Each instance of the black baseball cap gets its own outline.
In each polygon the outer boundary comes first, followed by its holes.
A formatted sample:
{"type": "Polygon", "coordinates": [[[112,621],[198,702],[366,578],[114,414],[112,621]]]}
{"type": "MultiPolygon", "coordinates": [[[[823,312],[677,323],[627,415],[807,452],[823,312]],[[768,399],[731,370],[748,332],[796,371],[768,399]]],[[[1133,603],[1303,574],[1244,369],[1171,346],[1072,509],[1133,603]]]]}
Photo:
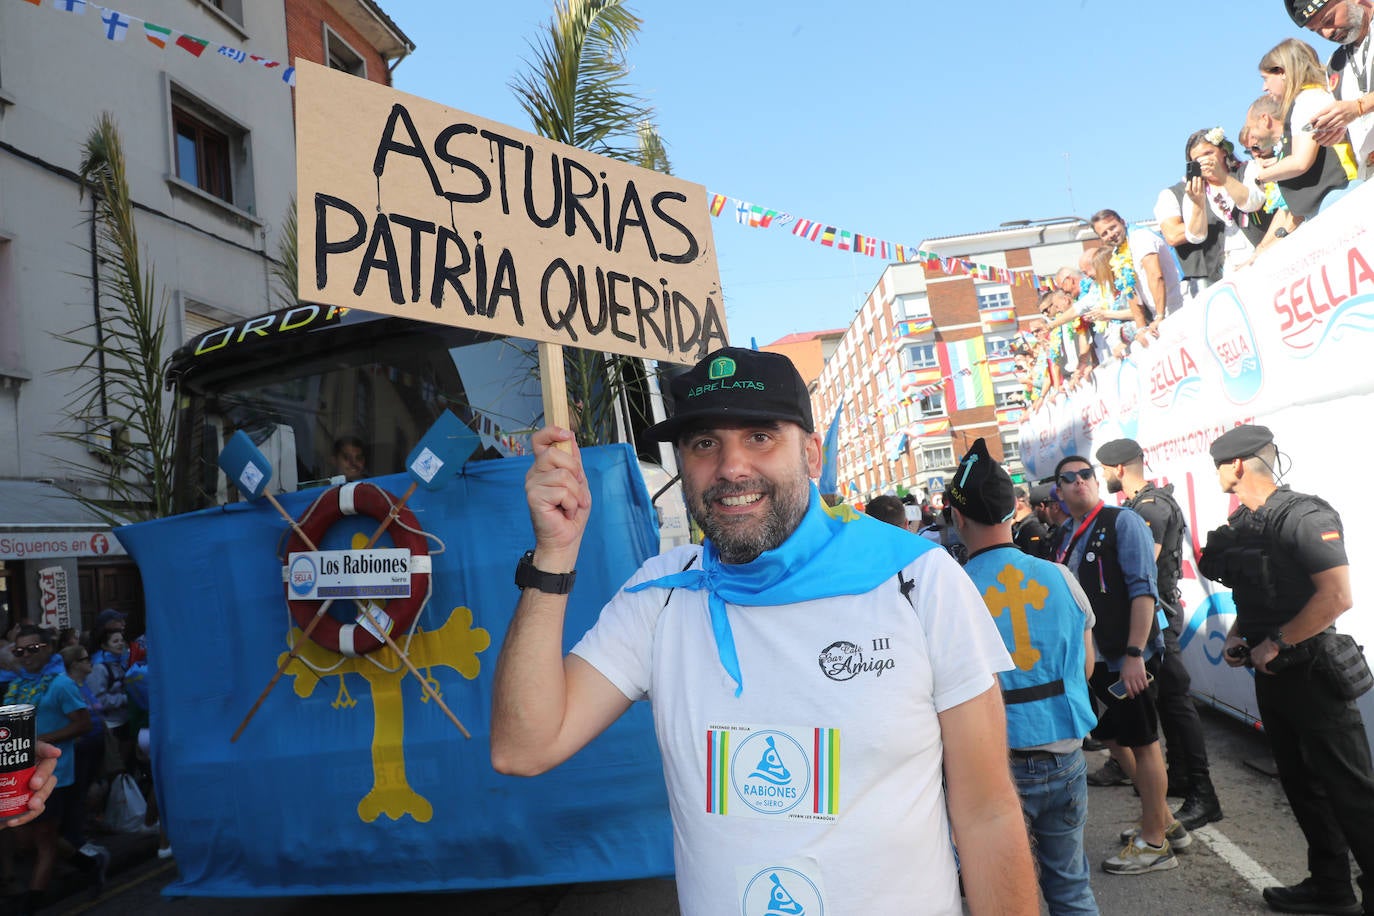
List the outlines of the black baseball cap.
{"type": "Polygon", "coordinates": [[[1331,0],[1285,0],[1285,9],[1296,24],[1305,27],[1310,19],[1325,6],[1331,0]]]}
{"type": "Polygon", "coordinates": [[[983,438],[978,438],[961,460],[946,491],[946,504],[955,507],[965,516],[984,525],[995,525],[1009,520],[1014,513],[1016,498],[1013,484],[1006,470],[992,460],[983,438]]]}
{"type": "Polygon", "coordinates": [[[644,436],[656,441],[675,442],[686,428],[702,421],[788,421],[798,424],[808,433],[815,432],[811,404],[805,383],[789,358],[780,354],[743,348],[724,347],[709,354],[689,370],[671,380],[670,391],[675,411],[673,416],[645,430],[644,436]]]}

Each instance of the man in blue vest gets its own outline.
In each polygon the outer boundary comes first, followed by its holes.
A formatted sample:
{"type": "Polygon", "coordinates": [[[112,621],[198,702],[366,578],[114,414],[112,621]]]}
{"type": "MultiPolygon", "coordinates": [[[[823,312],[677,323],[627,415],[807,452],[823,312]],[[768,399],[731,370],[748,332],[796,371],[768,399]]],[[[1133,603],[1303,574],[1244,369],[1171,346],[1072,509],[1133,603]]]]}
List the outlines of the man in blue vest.
{"type": "Polygon", "coordinates": [[[1051,914],[1097,914],[1082,837],[1087,815],[1086,763],[1080,744],[1096,722],[1086,686],[1096,658],[1092,640],[1093,613],[1087,596],[1065,567],[1027,554],[1014,545],[1011,528],[1017,502],[1009,475],[989,454],[981,437],[963,458],[946,493],[956,526],[970,553],[965,570],[980,591],[1016,667],[998,674],[1006,711],[1011,768],[1034,843],[1041,889],[1051,914]]]}
{"type": "Polygon", "coordinates": [[[1067,564],[1088,596],[1096,618],[1093,631],[1099,658],[1088,684],[1105,709],[1093,736],[1104,742],[1134,782],[1141,801],[1141,827],[1122,832],[1123,850],[1103,863],[1104,870],[1116,874],[1137,874],[1174,868],[1178,863],[1173,851],[1192,843],[1188,832],[1172,815],[1166,804],[1166,770],[1159,742],[1154,680],[1164,650],[1156,618],[1157,589],[1153,539],[1144,520],[1132,510],[1103,505],[1093,465],[1085,457],[1073,455],[1063,458],[1055,469],[1060,495],[1071,515],[1069,535],[1062,542],[1056,559],[1067,564]]]}

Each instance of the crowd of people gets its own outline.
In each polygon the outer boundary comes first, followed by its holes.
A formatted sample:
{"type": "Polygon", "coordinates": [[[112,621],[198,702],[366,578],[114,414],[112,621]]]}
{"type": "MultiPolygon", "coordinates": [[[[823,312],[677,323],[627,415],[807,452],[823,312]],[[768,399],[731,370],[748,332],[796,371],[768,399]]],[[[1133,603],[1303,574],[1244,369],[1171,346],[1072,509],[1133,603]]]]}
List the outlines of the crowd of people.
{"type": "MultiPolygon", "coordinates": [[[[0,643],[0,684],[6,705],[26,704],[36,709],[36,733],[42,757],[54,750],[61,752],[52,766],[51,780],[38,795],[42,809],[15,830],[0,832],[0,867],[7,892],[18,880],[15,853],[32,848],[33,862],[25,890],[18,896],[16,912],[31,913],[41,907],[58,861],[64,861],[86,875],[97,892],[103,887],[110,851],[92,840],[91,834],[125,828],[106,823],[106,800],[118,775],[133,774],[148,807],[137,829],[157,831],[156,810],[147,761],[148,694],[146,640],[141,637],[130,644],[125,639],[126,615],[114,609],[102,610],[85,638],[75,629],[54,630],[26,621],[13,627],[0,643]]],[[[160,855],[172,854],[163,833],[160,855]]]]}
{"type": "Polygon", "coordinates": [[[1129,226],[1116,210],[1102,208],[1088,220],[1101,245],[1083,253],[1076,268],[1061,268],[1039,302],[1040,317],[1028,325],[1014,349],[1017,373],[1032,408],[1078,386],[1098,366],[1123,357],[1134,347],[1145,347],[1157,336],[1160,323],[1207,287],[1239,272],[1371,175],[1374,165],[1374,46],[1370,26],[1374,14],[1367,0],[1285,0],[1293,21],[1340,46],[1324,66],[1312,44],[1292,37],[1277,44],[1257,61],[1264,92],[1251,103],[1234,141],[1221,126],[1194,130],[1184,140],[1184,178],[1160,192],[1153,212],[1159,231],[1129,226]]]}

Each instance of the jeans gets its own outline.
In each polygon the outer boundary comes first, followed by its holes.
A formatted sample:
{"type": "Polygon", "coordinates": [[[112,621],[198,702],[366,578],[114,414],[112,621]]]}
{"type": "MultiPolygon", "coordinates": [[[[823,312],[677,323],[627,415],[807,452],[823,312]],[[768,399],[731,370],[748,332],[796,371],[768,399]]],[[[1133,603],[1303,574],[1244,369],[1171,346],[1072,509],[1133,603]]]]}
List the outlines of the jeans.
{"type": "Polygon", "coordinates": [[[1086,761],[1080,748],[1065,754],[1051,754],[1029,759],[1011,755],[1011,770],[1028,824],[1040,872],[1039,880],[1050,914],[1098,914],[1098,908],[1089,883],[1089,865],[1084,849],[1083,834],[1087,816],[1086,761]]]}

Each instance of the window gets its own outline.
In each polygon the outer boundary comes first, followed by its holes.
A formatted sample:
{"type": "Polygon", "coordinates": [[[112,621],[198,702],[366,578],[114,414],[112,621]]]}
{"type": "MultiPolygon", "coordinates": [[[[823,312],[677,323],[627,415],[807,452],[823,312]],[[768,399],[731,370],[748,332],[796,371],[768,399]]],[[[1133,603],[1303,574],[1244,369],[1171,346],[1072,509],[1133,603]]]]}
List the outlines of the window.
{"type": "Polygon", "coordinates": [[[1004,458],[1004,462],[1020,461],[1019,441],[1019,437],[1003,437],[1002,441],[1004,458]]]}
{"type": "Polygon", "coordinates": [[[896,301],[896,313],[900,318],[905,319],[928,317],[931,313],[928,299],[923,295],[914,295],[910,296],[897,296],[896,301]]]}
{"type": "Polygon", "coordinates": [[[909,369],[938,367],[938,358],[935,344],[922,344],[920,345],[909,345],[903,349],[903,369],[909,369]]]}
{"type": "Polygon", "coordinates": [[[994,403],[996,408],[1002,408],[1024,406],[1024,395],[1022,389],[999,390],[994,392],[994,403]]]}
{"type": "Polygon", "coordinates": [[[920,415],[924,418],[944,415],[945,411],[944,397],[943,393],[934,393],[922,397],[920,401],[920,415]]]}
{"type": "Polygon", "coordinates": [[[231,118],[174,85],[170,90],[172,118],[172,172],[176,178],[172,186],[191,187],[248,213],[253,213],[253,172],[249,150],[249,132],[231,118]]]}
{"type": "Polygon", "coordinates": [[[238,24],[242,25],[244,21],[243,14],[243,0],[202,0],[202,2],[223,14],[227,18],[238,24]]]}
{"type": "Polygon", "coordinates": [[[234,203],[232,173],[230,165],[230,144],[228,136],[181,108],[173,107],[177,178],[229,203],[234,203]]]}
{"type": "Polygon", "coordinates": [[[921,454],[921,470],[930,471],[955,467],[955,461],[952,446],[929,446],[922,449],[921,454]]]}
{"type": "Polygon", "coordinates": [[[366,63],[362,56],[325,25],[324,30],[324,53],[325,61],[330,68],[351,74],[363,78],[367,78],[366,63]]]}
{"type": "Polygon", "coordinates": [[[977,290],[978,306],[980,310],[1011,308],[1013,305],[1009,289],[1004,286],[991,286],[977,290]]]}
{"type": "Polygon", "coordinates": [[[1015,341],[1014,338],[1000,338],[985,337],[986,356],[991,359],[1003,358],[1012,356],[1012,347],[1015,341]]]}

